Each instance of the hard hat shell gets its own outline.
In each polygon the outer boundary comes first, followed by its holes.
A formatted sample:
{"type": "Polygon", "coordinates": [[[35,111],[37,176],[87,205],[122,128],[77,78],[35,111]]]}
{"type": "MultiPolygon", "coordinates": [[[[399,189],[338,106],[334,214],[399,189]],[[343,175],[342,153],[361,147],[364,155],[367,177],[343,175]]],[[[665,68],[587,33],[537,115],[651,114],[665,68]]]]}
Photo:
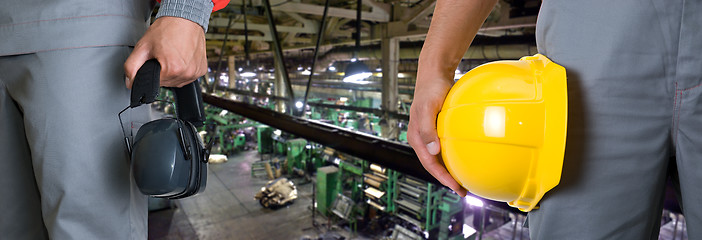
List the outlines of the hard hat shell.
{"type": "Polygon", "coordinates": [[[456,82],[449,92],[437,119],[437,130],[441,145],[441,154],[446,167],[455,180],[473,194],[489,199],[506,202],[510,205],[526,212],[534,209],[544,194],[559,183],[564,155],[567,124],[567,93],[565,69],[542,55],[537,54],[533,56],[524,57],[517,61],[496,61],[479,66],[468,72],[456,82]]]}

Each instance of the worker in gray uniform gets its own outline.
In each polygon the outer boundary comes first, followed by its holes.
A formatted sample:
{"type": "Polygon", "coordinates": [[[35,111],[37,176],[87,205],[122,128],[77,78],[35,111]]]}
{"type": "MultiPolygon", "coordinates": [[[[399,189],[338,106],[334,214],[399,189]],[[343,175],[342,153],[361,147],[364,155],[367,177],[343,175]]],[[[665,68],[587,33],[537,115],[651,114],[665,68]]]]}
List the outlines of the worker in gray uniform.
{"type": "MultiPolygon", "coordinates": [[[[130,80],[142,63],[151,58],[157,58],[163,67],[161,81],[164,86],[182,86],[204,74],[207,68],[204,35],[214,3],[210,0],[163,0],[156,20],[148,29],[151,12],[156,2],[151,0],[129,0],[111,1],[77,0],[42,1],[13,0],[3,2],[0,15],[0,239],[147,239],[147,198],[138,191],[130,174],[128,159],[117,113],[129,104],[129,92],[130,80]]],[[[132,114],[132,120],[144,121],[147,116],[132,114]]]]}
{"type": "MultiPolygon", "coordinates": [[[[541,200],[539,209],[531,211],[528,217],[531,239],[657,239],[669,156],[674,155],[678,167],[683,213],[687,222],[689,239],[702,239],[702,205],[702,127],[702,71],[702,1],[671,0],[667,1],[547,0],[542,3],[537,22],[536,37],[539,52],[565,68],[567,73],[569,115],[565,156],[561,182],[541,200]]],[[[438,0],[430,29],[420,56],[413,104],[411,108],[408,138],[425,168],[444,184],[463,196],[467,193],[447,172],[438,156],[440,149],[436,131],[436,116],[453,81],[453,73],[475,34],[495,4],[496,0],[438,0]]]]}

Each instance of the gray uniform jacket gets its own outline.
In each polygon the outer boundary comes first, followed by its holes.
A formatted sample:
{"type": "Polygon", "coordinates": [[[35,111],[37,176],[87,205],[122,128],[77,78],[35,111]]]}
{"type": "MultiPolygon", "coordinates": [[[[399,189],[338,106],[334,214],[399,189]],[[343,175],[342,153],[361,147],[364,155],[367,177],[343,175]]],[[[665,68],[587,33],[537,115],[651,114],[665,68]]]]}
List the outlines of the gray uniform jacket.
{"type": "MultiPolygon", "coordinates": [[[[156,2],[152,0],[112,0],[108,1],[88,0],[13,0],[8,2],[4,2],[0,8],[0,56],[14,55],[53,50],[101,46],[134,46],[146,30],[151,12],[156,2]]],[[[205,31],[213,4],[210,0],[163,0],[158,16],[173,16],[186,18],[201,25],[205,31]]]]}
{"type": "MultiPolygon", "coordinates": [[[[146,30],[155,1],[150,0],[6,0],[0,6],[0,185],[11,186],[0,191],[0,239],[147,239],[147,198],[139,192],[131,177],[117,113],[129,104],[129,91],[124,84],[124,62],[131,52],[129,46],[134,46],[146,30]]],[[[183,17],[206,27],[213,5],[212,0],[163,0],[157,16],[183,17]]],[[[145,123],[150,118],[147,111],[129,113],[128,121],[145,123]]]]}

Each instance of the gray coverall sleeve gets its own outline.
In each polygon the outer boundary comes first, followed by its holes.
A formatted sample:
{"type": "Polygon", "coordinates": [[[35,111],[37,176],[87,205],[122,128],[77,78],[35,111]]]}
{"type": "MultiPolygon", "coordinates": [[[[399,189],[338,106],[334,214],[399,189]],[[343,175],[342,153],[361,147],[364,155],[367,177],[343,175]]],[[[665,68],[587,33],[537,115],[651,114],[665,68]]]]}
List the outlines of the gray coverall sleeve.
{"type": "Polygon", "coordinates": [[[185,18],[198,24],[207,32],[209,19],[211,13],[214,6],[213,2],[210,0],[162,0],[161,3],[160,8],[156,16],[157,19],[163,16],[169,16],[185,18]]]}

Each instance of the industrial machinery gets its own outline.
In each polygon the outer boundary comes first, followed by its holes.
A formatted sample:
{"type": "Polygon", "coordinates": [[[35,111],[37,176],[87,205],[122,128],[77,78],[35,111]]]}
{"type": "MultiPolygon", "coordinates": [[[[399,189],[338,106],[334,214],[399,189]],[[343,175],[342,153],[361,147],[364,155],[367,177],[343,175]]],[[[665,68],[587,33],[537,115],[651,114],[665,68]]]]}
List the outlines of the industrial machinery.
{"type": "Polygon", "coordinates": [[[206,141],[212,140],[214,144],[213,151],[215,153],[220,153],[226,155],[230,155],[243,150],[247,149],[247,135],[252,135],[253,133],[250,127],[257,126],[259,124],[250,120],[216,107],[208,106],[206,109],[206,118],[204,130],[208,132],[206,141]]]}
{"type": "Polygon", "coordinates": [[[393,240],[423,240],[424,238],[420,235],[408,229],[403,227],[400,225],[395,225],[393,232],[390,238],[388,239],[393,240]]]}
{"type": "Polygon", "coordinates": [[[397,196],[395,203],[397,208],[396,215],[422,231],[429,232],[429,239],[463,239],[462,229],[464,220],[463,215],[464,206],[457,195],[450,192],[445,188],[405,175],[397,181],[397,196]]]}
{"type": "MultiPolygon", "coordinates": [[[[282,174],[288,177],[270,181],[255,197],[261,205],[267,208],[276,208],[291,203],[297,196],[294,184],[288,178],[299,176],[315,176],[314,211],[318,211],[332,223],[346,227],[354,233],[360,233],[368,229],[368,225],[381,221],[386,221],[384,236],[389,238],[391,233],[396,234],[395,238],[401,239],[409,236],[433,239],[457,239],[462,238],[464,204],[457,195],[445,188],[403,174],[399,172],[332,149],[264,125],[257,125],[255,129],[261,161],[257,161],[251,164],[252,176],[267,175],[272,178],[278,178],[282,174]]],[[[375,115],[345,110],[322,108],[314,108],[318,115],[329,120],[320,119],[347,128],[362,129],[371,134],[379,132],[379,118],[375,115]]]]}
{"type": "Polygon", "coordinates": [[[285,167],[287,172],[290,173],[304,171],[306,168],[306,163],[309,158],[307,152],[307,140],[300,138],[294,138],[286,141],[287,150],[287,154],[286,158],[287,164],[283,167],[285,167]]]}
{"type": "Polygon", "coordinates": [[[273,208],[273,209],[293,203],[298,196],[296,187],[293,182],[285,178],[280,178],[270,181],[255,195],[254,199],[258,200],[261,205],[266,208],[273,208]]]}
{"type": "Polygon", "coordinates": [[[257,137],[258,151],[260,154],[271,153],[273,152],[273,144],[272,135],[274,130],[270,127],[265,125],[258,125],[257,127],[256,125],[257,133],[257,137]]]}
{"type": "Polygon", "coordinates": [[[339,168],[335,166],[331,165],[329,166],[321,167],[317,169],[317,175],[316,173],[317,180],[316,191],[315,195],[316,209],[325,216],[329,216],[329,209],[332,204],[335,200],[338,192],[336,188],[337,185],[339,168]]]}
{"type": "Polygon", "coordinates": [[[464,219],[463,213],[464,205],[459,196],[447,189],[400,173],[376,164],[372,164],[354,157],[339,153],[330,148],[326,148],[322,157],[335,165],[318,168],[317,173],[316,198],[316,209],[327,217],[338,218],[342,222],[349,225],[351,231],[356,231],[362,222],[369,223],[373,217],[390,216],[394,218],[404,226],[395,229],[398,239],[405,239],[401,236],[425,236],[431,239],[461,239],[464,219]]]}
{"type": "Polygon", "coordinates": [[[290,137],[290,135],[279,130],[274,130],[272,136],[272,146],[273,152],[271,152],[275,155],[285,155],[287,152],[286,142],[290,137]]]}
{"type": "Polygon", "coordinates": [[[369,168],[371,170],[363,174],[364,179],[363,180],[365,186],[364,191],[366,198],[366,203],[371,206],[381,211],[391,213],[395,211],[395,202],[394,200],[396,196],[395,184],[398,177],[398,173],[390,169],[387,169],[375,164],[371,164],[369,168]]]}

